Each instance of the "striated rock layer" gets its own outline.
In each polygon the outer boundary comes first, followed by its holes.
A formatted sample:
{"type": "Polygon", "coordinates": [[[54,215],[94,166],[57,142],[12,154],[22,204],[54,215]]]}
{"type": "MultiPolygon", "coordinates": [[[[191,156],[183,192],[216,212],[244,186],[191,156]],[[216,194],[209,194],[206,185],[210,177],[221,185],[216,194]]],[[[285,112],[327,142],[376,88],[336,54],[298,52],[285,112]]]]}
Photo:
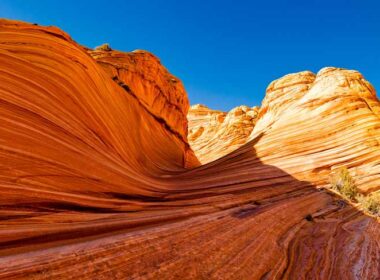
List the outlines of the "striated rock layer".
{"type": "Polygon", "coordinates": [[[138,99],[142,106],[159,120],[164,121],[171,130],[185,140],[187,136],[187,120],[186,115],[189,108],[189,102],[181,81],[169,73],[161,64],[158,58],[149,52],[138,50],[129,53],[125,53],[113,50],[105,51],[97,49],[93,51],[89,49],[89,52],[109,75],[115,81],[127,91],[138,99]]]}
{"type": "Polygon", "coordinates": [[[227,113],[215,110],[212,110],[203,105],[198,104],[191,107],[188,114],[189,126],[189,134],[188,138],[191,146],[200,162],[204,164],[217,159],[235,150],[244,144],[247,140],[253,129],[255,123],[258,110],[258,107],[251,108],[247,106],[240,106],[233,109],[227,113]]]}
{"type": "Polygon", "coordinates": [[[131,95],[137,99],[139,104],[170,132],[174,136],[181,140],[185,146],[185,167],[194,167],[200,164],[187,142],[187,120],[186,115],[189,108],[189,102],[185,90],[181,81],[169,73],[165,67],[160,63],[159,59],[149,52],[138,50],[129,53],[125,53],[109,49],[107,50],[95,49],[97,50],[88,50],[91,56],[105,69],[108,74],[127,94],[131,95]]]}
{"type": "Polygon", "coordinates": [[[380,223],[317,186],[322,186],[331,167],[346,164],[356,172],[356,179],[363,192],[376,189],[378,152],[378,103],[373,88],[357,72],[330,68],[323,70],[316,76],[309,72],[287,76],[271,84],[247,143],[221,158],[197,168],[184,168],[199,165],[186,141],[187,98],[179,82],[172,83],[166,79],[171,76],[147,53],[122,54],[118,52],[88,51],[71,40],[68,35],[54,27],[41,27],[14,21],[0,20],[0,279],[341,279],[378,279],[380,275],[380,223]]]}
{"type": "Polygon", "coordinates": [[[288,75],[271,83],[268,88],[267,93],[260,110],[257,122],[249,139],[254,139],[257,135],[266,134],[255,148],[261,160],[266,163],[275,165],[299,179],[320,184],[327,183],[331,171],[342,166],[348,167],[362,193],[380,190],[380,104],[373,87],[359,72],[350,70],[328,67],[319,71],[317,75],[310,72],[304,72],[288,75]]]}

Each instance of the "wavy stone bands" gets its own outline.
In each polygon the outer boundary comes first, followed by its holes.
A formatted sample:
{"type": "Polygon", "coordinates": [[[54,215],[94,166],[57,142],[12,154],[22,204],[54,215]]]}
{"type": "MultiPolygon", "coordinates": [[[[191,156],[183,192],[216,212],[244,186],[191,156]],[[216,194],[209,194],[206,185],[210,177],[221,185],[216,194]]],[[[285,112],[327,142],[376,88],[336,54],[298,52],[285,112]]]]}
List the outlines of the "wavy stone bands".
{"type": "MultiPolygon", "coordinates": [[[[99,57],[74,42],[68,35],[54,27],[42,27],[14,21],[0,20],[0,279],[340,279],[343,275],[348,279],[378,279],[380,275],[380,223],[325,190],[315,187],[325,184],[330,165],[348,164],[351,170],[357,169],[357,179],[363,192],[377,187],[378,137],[378,102],[373,90],[357,72],[327,68],[315,78],[312,74],[302,74],[307,81],[282,84],[281,79],[271,86],[252,127],[247,126],[244,135],[231,152],[214,161],[210,152],[209,163],[192,169],[185,169],[199,164],[186,140],[188,100],[180,84],[170,87],[164,81],[169,75],[151,55],[141,54],[144,63],[129,67],[130,58],[99,57]],[[155,67],[154,82],[149,78],[147,64],[155,67]],[[122,74],[112,74],[118,63],[122,63],[122,74]]],[[[243,115],[235,111],[233,120],[243,115]]]]}

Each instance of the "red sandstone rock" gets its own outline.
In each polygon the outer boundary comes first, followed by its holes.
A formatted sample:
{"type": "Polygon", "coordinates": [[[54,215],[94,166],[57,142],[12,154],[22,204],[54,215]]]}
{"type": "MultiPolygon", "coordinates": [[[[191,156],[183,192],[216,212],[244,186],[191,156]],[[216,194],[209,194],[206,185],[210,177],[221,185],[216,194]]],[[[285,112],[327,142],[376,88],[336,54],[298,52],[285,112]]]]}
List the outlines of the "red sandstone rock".
{"type": "Polygon", "coordinates": [[[246,106],[240,106],[233,109],[227,113],[210,109],[203,105],[195,105],[190,108],[188,115],[189,123],[189,142],[197,157],[203,164],[213,161],[235,150],[244,144],[247,140],[253,129],[256,119],[258,108],[256,107],[251,108],[246,106]]]}
{"type": "MultiPolygon", "coordinates": [[[[196,159],[186,143],[186,96],[175,97],[182,89],[164,80],[170,76],[149,54],[139,54],[136,69],[128,64],[135,55],[127,54],[121,59],[111,57],[118,52],[90,56],[86,50],[57,28],[36,26],[14,21],[0,20],[0,279],[306,279],[373,279],[378,279],[380,268],[379,223],[326,191],[315,188],[325,183],[330,166],[346,164],[363,172],[357,179],[362,190],[370,190],[377,177],[378,148],[376,144],[378,121],[378,103],[372,87],[356,71],[325,69],[315,77],[311,73],[289,76],[274,82],[270,87],[248,142],[220,159],[191,170],[184,169],[186,162],[196,165],[196,159]],[[155,81],[145,81],[141,73],[151,73],[147,66],[156,67],[155,81]],[[120,63],[124,70],[114,79],[113,71],[120,63]],[[154,99],[156,93],[154,83],[163,91],[154,99]],[[165,111],[170,110],[178,119],[165,111]]],[[[245,115],[238,109],[232,119],[245,115]]]]}
{"type": "Polygon", "coordinates": [[[276,166],[300,179],[321,184],[327,183],[332,170],[344,166],[348,167],[362,193],[380,189],[380,151],[379,147],[380,135],[380,104],[373,87],[359,72],[331,67],[320,70],[316,76],[310,72],[304,72],[288,75],[271,83],[259,113],[258,120],[252,132],[251,139],[260,134],[265,133],[256,147],[257,152],[263,162],[276,166]]]}
{"type": "Polygon", "coordinates": [[[107,51],[95,50],[89,52],[109,75],[115,81],[122,86],[126,87],[130,93],[136,96],[144,108],[156,117],[163,120],[172,130],[185,140],[187,135],[187,120],[186,116],[189,108],[189,102],[184,88],[181,81],[169,73],[161,64],[158,58],[146,51],[138,50],[127,53],[116,51],[107,51]]]}
{"type": "Polygon", "coordinates": [[[198,166],[199,162],[190,148],[187,142],[187,120],[186,115],[189,108],[189,102],[184,88],[181,81],[169,73],[165,67],[161,65],[159,59],[147,51],[137,50],[129,53],[125,53],[113,50],[109,46],[88,51],[96,60],[114,81],[125,90],[127,94],[134,96],[144,108],[148,112],[169,131],[178,138],[185,144],[185,167],[192,167],[198,166]]]}

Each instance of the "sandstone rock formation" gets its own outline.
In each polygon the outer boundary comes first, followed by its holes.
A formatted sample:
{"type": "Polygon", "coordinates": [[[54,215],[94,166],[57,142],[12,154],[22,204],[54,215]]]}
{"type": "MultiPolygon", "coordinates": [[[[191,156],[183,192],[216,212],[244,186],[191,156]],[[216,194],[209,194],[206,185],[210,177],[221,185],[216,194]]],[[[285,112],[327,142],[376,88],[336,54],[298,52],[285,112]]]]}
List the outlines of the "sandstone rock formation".
{"type": "Polygon", "coordinates": [[[255,148],[261,160],[266,163],[272,164],[293,175],[298,179],[323,184],[327,182],[331,171],[342,166],[348,167],[353,175],[360,190],[365,193],[380,190],[380,104],[373,87],[359,72],[350,70],[328,67],[319,71],[317,75],[310,72],[304,72],[288,75],[271,83],[259,113],[258,119],[250,137],[252,139],[263,133],[269,137],[263,137],[255,148]]]}
{"type": "Polygon", "coordinates": [[[187,143],[187,120],[186,115],[189,108],[189,102],[182,83],[179,79],[170,74],[165,67],[161,65],[159,59],[147,51],[137,50],[129,53],[125,53],[113,50],[108,46],[108,48],[100,48],[88,51],[93,58],[97,61],[113,80],[129,94],[135,97],[144,108],[148,112],[159,122],[163,124],[167,130],[180,139],[186,145],[185,158],[185,167],[194,167],[200,164],[187,143]]]}
{"type": "Polygon", "coordinates": [[[188,100],[179,81],[172,83],[166,70],[148,53],[123,54],[116,51],[89,51],[76,43],[65,33],[54,27],[42,27],[14,21],[0,20],[0,279],[298,279],[364,279],[378,279],[380,275],[380,225],[377,220],[364,214],[338,197],[319,187],[325,185],[329,171],[335,166],[348,165],[363,192],[377,189],[378,171],[378,102],[373,89],[358,72],[331,68],[320,71],[317,76],[308,72],[287,76],[271,84],[248,139],[238,136],[245,144],[221,158],[196,168],[186,169],[198,165],[186,140],[188,100]]]}
{"type": "Polygon", "coordinates": [[[109,75],[115,81],[131,93],[135,95],[144,108],[159,120],[163,121],[167,124],[167,128],[173,130],[173,132],[186,141],[187,131],[187,120],[186,115],[189,108],[189,102],[181,81],[169,73],[161,64],[158,58],[149,52],[138,50],[128,53],[111,50],[104,51],[100,50],[88,51],[109,75]]]}
{"type": "Polygon", "coordinates": [[[257,107],[240,106],[233,109],[227,113],[215,110],[212,110],[203,105],[198,104],[191,107],[188,114],[189,126],[189,134],[188,138],[191,146],[200,162],[204,164],[217,159],[235,150],[245,143],[252,131],[255,123],[258,110],[257,107]]]}

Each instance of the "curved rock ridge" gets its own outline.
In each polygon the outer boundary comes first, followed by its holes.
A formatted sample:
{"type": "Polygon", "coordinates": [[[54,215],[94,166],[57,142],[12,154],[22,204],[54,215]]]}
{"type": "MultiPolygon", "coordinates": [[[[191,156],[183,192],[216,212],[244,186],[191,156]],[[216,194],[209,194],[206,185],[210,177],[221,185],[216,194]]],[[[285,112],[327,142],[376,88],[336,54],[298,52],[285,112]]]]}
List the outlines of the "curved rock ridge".
{"type": "Polygon", "coordinates": [[[186,141],[187,131],[187,121],[186,117],[189,107],[189,102],[182,82],[177,78],[168,72],[168,70],[162,65],[157,57],[147,51],[137,50],[127,53],[114,50],[106,51],[99,49],[89,50],[90,55],[105,69],[109,76],[119,84],[125,87],[137,97],[145,108],[158,118],[163,120],[173,130],[177,133],[186,141]]]}
{"type": "Polygon", "coordinates": [[[230,111],[228,113],[209,109],[204,105],[199,104],[191,106],[188,114],[189,126],[189,132],[188,139],[191,146],[200,162],[204,164],[215,160],[235,150],[244,144],[250,135],[255,124],[258,110],[258,107],[239,106],[234,108],[230,111]]]}
{"type": "MultiPolygon", "coordinates": [[[[189,159],[188,143],[162,121],[142,106],[140,100],[115,83],[87,53],[84,48],[75,43],[68,35],[56,28],[36,26],[14,21],[0,20],[1,78],[1,143],[2,147],[1,160],[5,180],[12,185],[45,190],[44,195],[33,193],[31,197],[50,197],[62,190],[81,193],[88,191],[106,190],[112,192],[143,193],[154,188],[154,183],[147,183],[165,172],[183,170],[184,165],[192,165],[189,159]],[[163,151],[160,147],[167,147],[163,151]]],[[[82,200],[77,197],[71,197],[66,200],[82,200]]]]}
{"type": "Polygon", "coordinates": [[[170,131],[176,136],[183,141],[186,146],[185,157],[185,167],[194,167],[199,165],[199,162],[188,145],[187,136],[187,120],[186,116],[189,108],[189,102],[182,82],[174,76],[162,65],[157,57],[147,51],[137,50],[127,53],[109,49],[103,50],[99,48],[94,50],[88,50],[89,53],[106,71],[111,78],[129,94],[135,96],[139,101],[142,106],[170,131]]]}
{"type": "Polygon", "coordinates": [[[355,71],[331,67],[327,67],[320,70],[316,75],[310,72],[302,72],[285,76],[271,83],[267,90],[267,94],[260,109],[258,119],[250,137],[252,139],[262,133],[266,134],[255,148],[263,162],[274,165],[286,171],[300,179],[312,182],[327,182],[331,171],[342,166],[348,167],[355,178],[359,188],[363,193],[380,190],[380,151],[379,147],[380,135],[380,104],[373,87],[359,72],[355,71]]]}
{"type": "MultiPolygon", "coordinates": [[[[344,275],[346,279],[378,279],[380,275],[380,223],[327,191],[316,187],[324,184],[324,173],[330,160],[337,165],[348,164],[364,170],[378,160],[376,145],[368,146],[374,138],[368,133],[376,133],[373,127],[377,120],[377,101],[372,88],[356,72],[338,69],[321,72],[302,96],[287,105],[280,102],[275,110],[264,106],[247,142],[232,152],[212,162],[193,169],[185,169],[187,148],[186,141],[172,131],[180,132],[180,128],[169,126],[170,116],[160,115],[166,124],[159,120],[157,107],[172,108],[161,102],[142,101],[152,83],[147,81],[146,90],[135,93],[143,82],[134,77],[128,85],[110,74],[116,62],[112,62],[109,69],[57,28],[41,27],[20,22],[0,20],[0,279],[339,279],[344,275]],[[325,127],[330,125],[335,138],[326,138],[325,127]],[[328,97],[314,97],[321,93],[312,90],[319,85],[328,97]],[[339,91],[335,84],[345,84],[343,77],[353,78],[339,91]],[[309,168],[320,162],[324,165],[321,170],[309,168]],[[330,148],[329,141],[334,141],[335,148],[330,148]],[[372,130],[363,135],[364,128],[372,130]],[[339,93],[336,99],[332,91],[339,93]]],[[[369,180],[359,182],[363,189],[377,178],[372,172],[369,180]]],[[[230,116],[233,120],[247,111],[243,107],[230,116]]],[[[285,87],[280,91],[278,82],[274,90],[278,92],[297,94],[285,87]]]]}

